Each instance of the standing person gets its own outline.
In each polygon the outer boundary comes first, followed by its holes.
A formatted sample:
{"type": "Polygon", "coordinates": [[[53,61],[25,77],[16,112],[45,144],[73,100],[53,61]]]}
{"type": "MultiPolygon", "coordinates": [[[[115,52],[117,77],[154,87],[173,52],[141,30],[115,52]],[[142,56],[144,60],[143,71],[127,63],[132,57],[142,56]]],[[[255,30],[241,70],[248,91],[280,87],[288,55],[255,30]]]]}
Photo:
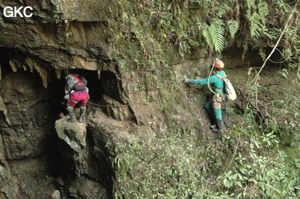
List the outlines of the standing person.
{"type": "Polygon", "coordinates": [[[221,105],[222,101],[222,97],[224,90],[224,82],[223,78],[225,77],[225,72],[223,71],[224,67],[224,64],[222,60],[216,59],[213,65],[212,66],[215,74],[205,79],[190,79],[184,78],[184,83],[200,84],[201,85],[212,84],[213,86],[213,93],[211,99],[211,100],[206,103],[205,108],[209,113],[212,119],[212,122],[211,129],[216,132],[223,132],[223,122],[221,105]]]}
{"type": "Polygon", "coordinates": [[[65,89],[65,96],[64,98],[68,100],[67,105],[67,109],[69,113],[70,119],[69,117],[68,122],[75,122],[75,116],[74,107],[78,104],[80,107],[80,111],[79,122],[84,122],[85,118],[86,110],[86,106],[89,99],[89,91],[87,87],[86,88],[87,82],[87,81],[84,77],[73,74],[68,74],[65,79],[66,79],[67,83],[65,89]]]}

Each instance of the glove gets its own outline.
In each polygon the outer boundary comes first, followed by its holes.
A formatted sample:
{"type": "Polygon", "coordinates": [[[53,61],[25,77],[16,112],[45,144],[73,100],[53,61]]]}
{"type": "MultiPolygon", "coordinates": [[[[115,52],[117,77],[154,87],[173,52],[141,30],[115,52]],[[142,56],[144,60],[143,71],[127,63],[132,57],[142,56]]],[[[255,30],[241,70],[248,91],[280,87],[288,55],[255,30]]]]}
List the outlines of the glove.
{"type": "Polygon", "coordinates": [[[68,100],[70,96],[68,95],[70,94],[66,94],[64,97],[64,99],[68,100]]]}
{"type": "Polygon", "coordinates": [[[183,83],[189,83],[189,79],[185,78],[183,79],[183,83]]]}

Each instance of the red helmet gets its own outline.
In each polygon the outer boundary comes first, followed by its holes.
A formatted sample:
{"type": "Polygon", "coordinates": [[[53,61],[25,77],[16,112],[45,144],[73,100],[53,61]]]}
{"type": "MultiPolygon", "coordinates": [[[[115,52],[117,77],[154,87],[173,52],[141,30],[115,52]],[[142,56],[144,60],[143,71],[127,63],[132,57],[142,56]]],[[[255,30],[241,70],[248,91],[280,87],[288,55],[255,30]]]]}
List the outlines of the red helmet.
{"type": "Polygon", "coordinates": [[[225,68],[224,67],[224,62],[221,60],[216,60],[214,64],[214,67],[221,69],[225,68]]]}

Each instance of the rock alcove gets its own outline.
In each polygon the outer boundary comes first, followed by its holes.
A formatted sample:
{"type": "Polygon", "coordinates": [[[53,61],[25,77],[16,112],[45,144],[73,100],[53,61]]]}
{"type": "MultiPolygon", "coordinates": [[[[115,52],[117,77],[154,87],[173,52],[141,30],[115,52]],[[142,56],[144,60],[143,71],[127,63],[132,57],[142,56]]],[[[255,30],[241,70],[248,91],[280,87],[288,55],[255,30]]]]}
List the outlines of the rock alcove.
{"type": "Polygon", "coordinates": [[[101,131],[98,130],[97,117],[92,125],[88,123],[80,124],[70,124],[65,121],[67,117],[66,104],[63,98],[65,81],[63,77],[68,73],[78,73],[87,79],[91,97],[88,112],[89,117],[94,117],[93,113],[97,111],[103,113],[103,108],[107,98],[119,100],[117,90],[113,88],[119,84],[115,74],[111,72],[101,72],[77,69],[60,72],[53,72],[41,73],[38,69],[29,67],[23,63],[22,54],[15,55],[11,49],[2,48],[1,67],[0,118],[0,127],[2,134],[1,150],[4,151],[4,157],[0,157],[1,167],[1,175],[5,180],[0,198],[25,198],[29,195],[40,198],[51,195],[55,190],[59,190],[61,195],[67,197],[81,198],[85,195],[92,197],[99,195],[103,198],[110,198],[112,194],[113,178],[114,174],[108,159],[109,154],[101,137],[101,131]],[[71,136],[76,141],[68,143],[65,139],[71,136]],[[47,75],[47,86],[45,89],[45,78],[40,74],[47,75]],[[62,137],[56,133],[61,126],[62,137]],[[55,121],[61,121],[60,127],[55,126],[55,121]],[[78,143],[81,149],[76,149],[78,143]],[[19,190],[13,193],[12,189],[19,190]],[[11,60],[15,60],[13,66],[11,60]]]}

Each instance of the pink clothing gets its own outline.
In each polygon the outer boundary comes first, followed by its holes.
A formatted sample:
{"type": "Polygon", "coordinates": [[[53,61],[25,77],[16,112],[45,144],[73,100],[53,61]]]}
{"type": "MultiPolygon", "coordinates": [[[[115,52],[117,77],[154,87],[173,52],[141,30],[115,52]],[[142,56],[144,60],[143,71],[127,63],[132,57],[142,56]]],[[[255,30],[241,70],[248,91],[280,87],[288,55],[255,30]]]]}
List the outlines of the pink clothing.
{"type": "Polygon", "coordinates": [[[87,104],[88,99],[89,101],[89,95],[87,90],[83,90],[81,91],[74,91],[70,93],[70,97],[68,101],[68,105],[73,107],[77,104],[79,103],[81,107],[82,106],[86,106],[87,104]]]}

